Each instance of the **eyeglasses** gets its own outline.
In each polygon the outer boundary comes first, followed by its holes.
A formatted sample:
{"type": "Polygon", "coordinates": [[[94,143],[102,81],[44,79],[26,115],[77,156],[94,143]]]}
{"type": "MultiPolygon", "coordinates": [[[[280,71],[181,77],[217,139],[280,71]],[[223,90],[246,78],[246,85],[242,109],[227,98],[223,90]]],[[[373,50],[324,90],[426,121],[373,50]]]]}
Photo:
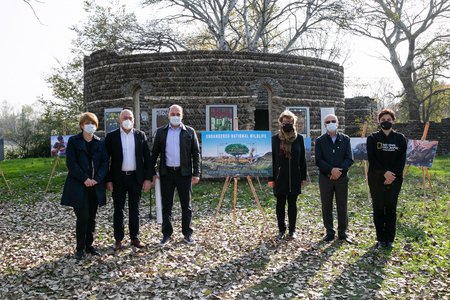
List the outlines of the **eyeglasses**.
{"type": "Polygon", "coordinates": [[[333,120],[329,121],[325,121],[325,124],[334,123],[336,123],[336,120],[333,120]]]}

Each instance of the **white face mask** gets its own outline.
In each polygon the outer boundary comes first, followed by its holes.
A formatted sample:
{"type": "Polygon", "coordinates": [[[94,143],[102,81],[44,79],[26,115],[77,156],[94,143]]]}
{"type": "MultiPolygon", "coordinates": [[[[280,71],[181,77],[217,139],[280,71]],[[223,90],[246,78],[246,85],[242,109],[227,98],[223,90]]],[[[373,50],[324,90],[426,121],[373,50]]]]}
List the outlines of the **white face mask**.
{"type": "Polygon", "coordinates": [[[181,123],[181,117],[179,116],[170,116],[169,119],[171,125],[175,126],[179,126],[181,123]]]}
{"type": "Polygon", "coordinates": [[[326,128],[328,132],[336,132],[337,128],[337,123],[328,123],[330,124],[326,124],[326,128]]]}
{"type": "Polygon", "coordinates": [[[85,124],[83,130],[88,134],[92,134],[97,130],[96,125],[92,124],[85,124]]]}
{"type": "Polygon", "coordinates": [[[122,123],[122,127],[126,130],[131,130],[133,127],[133,123],[132,121],[127,119],[128,120],[124,120],[122,123]]]}

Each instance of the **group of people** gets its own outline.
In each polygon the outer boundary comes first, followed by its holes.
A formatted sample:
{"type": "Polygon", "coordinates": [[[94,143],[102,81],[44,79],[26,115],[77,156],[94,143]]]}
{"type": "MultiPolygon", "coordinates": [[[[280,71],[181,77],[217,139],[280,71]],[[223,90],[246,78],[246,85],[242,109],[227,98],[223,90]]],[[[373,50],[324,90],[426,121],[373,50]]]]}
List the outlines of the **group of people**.
{"type": "MultiPolygon", "coordinates": [[[[106,189],[112,193],[114,208],[113,222],[115,242],[113,246],[115,251],[123,250],[125,202],[128,197],[130,245],[141,249],[146,245],[139,239],[140,209],[141,192],[149,192],[156,179],[160,180],[162,204],[162,238],[159,245],[164,246],[171,242],[173,233],[172,212],[175,188],[179,196],[182,216],[182,234],[187,245],[195,243],[193,238],[191,201],[193,185],[200,181],[200,148],[195,129],[182,123],[183,109],[178,105],[172,105],[168,112],[168,124],[157,129],[151,150],[144,132],[134,128],[134,116],[132,110],[124,109],[119,116],[119,128],[107,134],[103,142],[95,133],[98,127],[98,119],[94,113],[86,112],[81,115],[79,121],[80,133],[69,138],[66,150],[66,158],[68,173],[64,186],[61,204],[73,207],[76,217],[76,259],[81,260],[87,252],[92,255],[101,254],[94,245],[95,221],[98,207],[106,204],[106,189]]],[[[377,232],[377,245],[381,247],[392,247],[395,235],[396,209],[397,201],[402,182],[402,174],[406,158],[406,138],[391,128],[396,116],[393,111],[385,109],[377,116],[381,129],[367,138],[367,145],[369,165],[369,185],[373,201],[374,220],[377,232]]],[[[279,117],[279,131],[272,139],[273,177],[268,180],[277,200],[276,211],[279,233],[278,240],[296,238],[297,199],[303,186],[307,185],[307,168],[304,141],[302,135],[297,133],[297,118],[291,111],[284,111],[279,117]],[[285,213],[286,201],[288,208],[288,229],[285,223],[285,213]]],[[[335,237],[333,226],[333,198],[336,198],[339,239],[352,242],[347,232],[348,222],[347,208],[348,188],[348,171],[353,162],[349,136],[338,132],[338,118],[331,114],[325,117],[324,122],[327,132],[317,139],[315,145],[315,158],[319,171],[319,182],[323,221],[326,232],[324,241],[332,241],[335,237]]]]}
{"type": "MultiPolygon", "coordinates": [[[[403,171],[406,161],[407,142],[404,135],[393,130],[392,126],[395,120],[395,113],[389,109],[384,109],[376,116],[381,129],[367,137],[367,149],[369,166],[368,175],[368,182],[372,200],[373,214],[377,239],[376,246],[392,249],[395,237],[396,225],[396,209],[403,178],[403,171]]],[[[334,240],[336,235],[333,224],[333,199],[336,198],[337,224],[337,233],[338,239],[350,243],[354,243],[347,232],[348,224],[348,187],[349,179],[348,172],[353,162],[353,158],[350,140],[348,136],[338,131],[339,122],[337,116],[329,113],[323,120],[326,132],[315,140],[315,163],[319,170],[319,187],[322,210],[323,223],[326,231],[323,241],[330,242],[334,240]]],[[[297,208],[296,202],[302,188],[306,183],[307,176],[305,148],[302,136],[296,132],[297,117],[291,111],[284,111],[279,117],[279,131],[272,139],[273,178],[269,180],[269,186],[273,188],[274,194],[277,200],[276,211],[279,232],[278,239],[294,239],[298,236],[295,231],[296,226],[297,208]],[[286,201],[288,205],[288,233],[286,237],[285,211],[286,201]]]]}
{"type": "Polygon", "coordinates": [[[132,110],[124,109],[119,115],[119,128],[107,134],[103,142],[94,134],[98,127],[98,119],[95,114],[88,112],[82,114],[79,121],[79,126],[82,132],[69,138],[66,153],[68,173],[64,186],[61,204],[73,207],[76,217],[76,259],[80,260],[88,253],[99,256],[99,250],[93,246],[97,208],[106,204],[106,189],[112,193],[114,207],[113,222],[115,243],[113,247],[115,251],[123,250],[124,228],[124,212],[126,200],[128,195],[128,211],[130,244],[137,248],[144,248],[145,244],[139,239],[140,209],[141,193],[150,191],[153,181],[159,178],[161,186],[163,223],[162,228],[163,237],[160,244],[165,245],[170,242],[173,231],[172,224],[172,210],[175,187],[180,198],[182,213],[182,230],[186,243],[193,244],[191,221],[192,217],[191,201],[192,185],[200,181],[200,155],[198,139],[194,129],[182,123],[183,111],[179,105],[172,105],[169,109],[169,124],[158,129],[151,150],[145,133],[134,128],[134,116],[132,110]],[[159,157],[159,174],[155,169],[159,157]]]}

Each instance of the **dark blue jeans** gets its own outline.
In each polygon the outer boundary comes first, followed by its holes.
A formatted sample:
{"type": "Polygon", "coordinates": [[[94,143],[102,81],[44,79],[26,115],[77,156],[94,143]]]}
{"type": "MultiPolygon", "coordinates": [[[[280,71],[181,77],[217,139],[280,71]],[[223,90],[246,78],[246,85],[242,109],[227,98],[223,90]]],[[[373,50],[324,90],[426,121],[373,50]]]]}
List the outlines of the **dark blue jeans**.
{"type": "Polygon", "coordinates": [[[95,227],[95,220],[98,207],[98,203],[96,197],[94,188],[86,188],[86,194],[88,206],[79,208],[74,208],[74,211],[77,218],[76,221],[76,241],[77,243],[76,250],[84,250],[87,248],[92,246],[94,237],[95,227]]]}

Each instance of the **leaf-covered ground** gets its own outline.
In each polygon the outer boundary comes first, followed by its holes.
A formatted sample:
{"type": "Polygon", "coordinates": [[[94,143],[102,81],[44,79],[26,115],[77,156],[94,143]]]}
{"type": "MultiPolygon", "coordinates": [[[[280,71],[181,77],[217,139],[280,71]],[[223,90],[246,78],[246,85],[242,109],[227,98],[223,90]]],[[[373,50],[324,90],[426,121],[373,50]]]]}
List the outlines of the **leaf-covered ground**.
{"type": "Polygon", "coordinates": [[[274,211],[274,201],[269,189],[255,183],[258,194],[266,213],[267,223],[254,204],[245,180],[239,181],[236,226],[233,226],[232,184],[227,193],[215,227],[212,223],[223,183],[203,182],[194,189],[194,229],[195,245],[188,245],[182,242],[179,205],[174,205],[175,229],[173,242],[162,249],[158,244],[161,237],[160,226],[147,217],[150,209],[147,193],[142,205],[141,238],[148,246],[139,251],[129,245],[121,252],[113,253],[112,206],[111,201],[99,210],[97,218],[97,233],[96,244],[102,253],[100,257],[88,256],[79,263],[73,257],[75,241],[74,233],[75,217],[71,208],[59,206],[59,194],[30,194],[28,200],[19,199],[0,202],[0,299],[274,299],[450,299],[450,220],[443,217],[449,194],[448,179],[434,178],[436,197],[439,208],[429,199],[424,204],[420,178],[413,174],[407,179],[400,198],[397,243],[392,252],[374,248],[375,232],[371,216],[371,207],[361,173],[355,169],[350,189],[349,210],[350,223],[349,231],[356,243],[351,245],[337,241],[328,244],[321,242],[323,232],[317,183],[313,182],[300,197],[297,227],[299,236],[297,240],[276,242],[277,227],[274,211]]]}

